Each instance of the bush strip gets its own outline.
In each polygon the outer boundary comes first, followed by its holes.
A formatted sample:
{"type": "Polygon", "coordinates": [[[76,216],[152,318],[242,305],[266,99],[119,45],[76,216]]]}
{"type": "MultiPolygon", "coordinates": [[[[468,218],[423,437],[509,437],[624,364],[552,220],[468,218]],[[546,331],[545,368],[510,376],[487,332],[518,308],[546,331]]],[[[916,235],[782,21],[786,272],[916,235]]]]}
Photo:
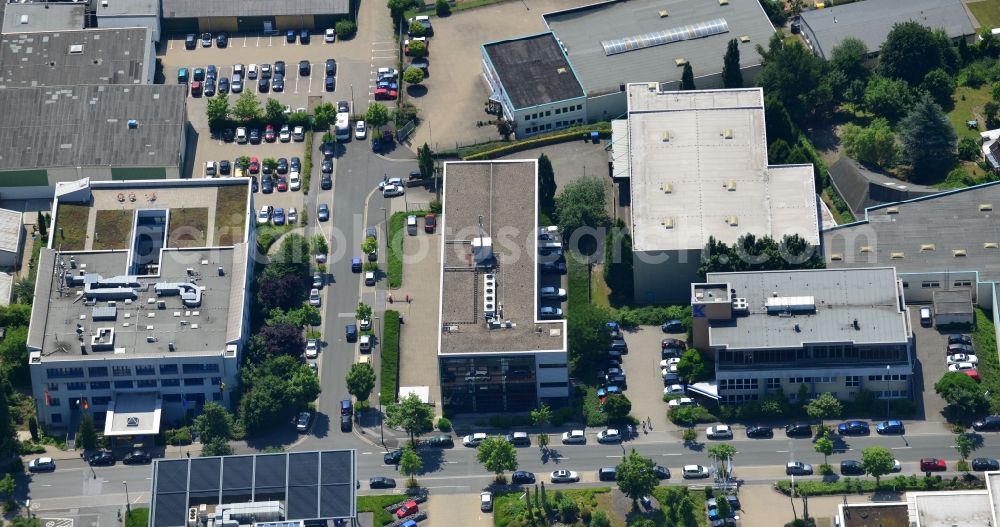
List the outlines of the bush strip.
{"type": "Polygon", "coordinates": [[[392,310],[386,310],[383,316],[384,324],[381,347],[380,391],[383,403],[387,404],[395,402],[398,386],[399,364],[399,344],[400,322],[399,312],[392,310]]]}
{"type": "Polygon", "coordinates": [[[605,139],[609,138],[611,134],[610,122],[605,121],[600,122],[542,135],[537,136],[522,140],[516,140],[508,142],[492,142],[460,148],[459,155],[465,160],[486,160],[533,148],[581,139],[583,135],[592,132],[598,132],[600,138],[605,139]]]}

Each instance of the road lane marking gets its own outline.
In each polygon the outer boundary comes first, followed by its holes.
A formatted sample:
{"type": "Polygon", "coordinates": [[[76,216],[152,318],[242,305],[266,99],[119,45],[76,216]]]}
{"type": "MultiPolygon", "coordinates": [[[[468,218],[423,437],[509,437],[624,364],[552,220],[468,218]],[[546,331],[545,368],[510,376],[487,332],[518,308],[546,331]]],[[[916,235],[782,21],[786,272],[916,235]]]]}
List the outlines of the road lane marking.
{"type": "Polygon", "coordinates": [[[912,449],[912,447],[910,446],[906,446],[902,447],[891,447],[891,450],[899,450],[908,449],[912,449]]]}
{"type": "Polygon", "coordinates": [[[340,312],[342,313],[338,313],[338,317],[341,318],[353,318],[357,315],[355,312],[340,312]]]}
{"type": "Polygon", "coordinates": [[[791,451],[787,450],[777,450],[776,453],[788,453],[791,451]]]}
{"type": "Polygon", "coordinates": [[[608,455],[610,456],[606,456],[606,458],[621,458],[624,456],[618,455],[608,455]]]}
{"type": "Polygon", "coordinates": [[[666,454],[662,454],[662,456],[680,456],[685,454],[679,453],[668,453],[666,454]]]}

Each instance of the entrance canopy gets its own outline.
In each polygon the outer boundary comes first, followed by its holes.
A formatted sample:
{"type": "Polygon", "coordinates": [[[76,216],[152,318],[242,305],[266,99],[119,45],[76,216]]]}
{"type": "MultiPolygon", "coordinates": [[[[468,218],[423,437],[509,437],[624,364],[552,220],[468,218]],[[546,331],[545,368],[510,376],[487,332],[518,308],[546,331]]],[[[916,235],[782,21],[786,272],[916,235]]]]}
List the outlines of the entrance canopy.
{"type": "Polygon", "coordinates": [[[162,407],[162,400],[158,393],[117,393],[113,405],[108,411],[106,416],[104,436],[112,436],[154,435],[159,433],[162,407]]]}

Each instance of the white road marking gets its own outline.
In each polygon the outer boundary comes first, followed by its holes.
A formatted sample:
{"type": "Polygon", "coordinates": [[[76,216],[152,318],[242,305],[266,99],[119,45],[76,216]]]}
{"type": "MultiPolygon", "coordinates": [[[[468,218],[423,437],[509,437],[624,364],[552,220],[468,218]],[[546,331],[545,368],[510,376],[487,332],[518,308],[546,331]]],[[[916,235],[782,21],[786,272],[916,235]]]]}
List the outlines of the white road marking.
{"type": "Polygon", "coordinates": [[[787,450],[779,450],[774,452],[778,453],[788,453],[791,451],[787,450]]]}
{"type": "Polygon", "coordinates": [[[606,456],[606,458],[621,458],[624,456],[618,455],[608,455],[610,456],[606,456]]]}
{"type": "Polygon", "coordinates": [[[666,454],[662,454],[662,456],[680,456],[685,454],[679,453],[668,453],[666,454]]]}
{"type": "Polygon", "coordinates": [[[907,449],[911,449],[913,448],[909,446],[905,446],[903,447],[892,447],[889,449],[894,450],[900,450],[907,449]]]}
{"type": "Polygon", "coordinates": [[[341,318],[353,318],[357,315],[355,312],[340,312],[342,313],[338,313],[338,317],[341,318]]]}

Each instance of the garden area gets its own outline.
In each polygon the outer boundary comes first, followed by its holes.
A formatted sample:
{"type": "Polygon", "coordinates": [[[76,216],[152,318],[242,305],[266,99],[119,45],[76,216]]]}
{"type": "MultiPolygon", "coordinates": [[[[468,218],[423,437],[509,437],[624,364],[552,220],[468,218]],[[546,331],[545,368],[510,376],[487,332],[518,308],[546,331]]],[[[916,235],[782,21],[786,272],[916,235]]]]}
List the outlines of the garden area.
{"type": "Polygon", "coordinates": [[[77,251],[85,249],[87,226],[91,207],[87,204],[60,203],[56,215],[57,221],[53,228],[55,235],[54,248],[66,251],[77,251]]]}
{"type": "Polygon", "coordinates": [[[241,240],[244,236],[244,230],[247,219],[247,200],[245,188],[239,185],[234,186],[223,186],[217,189],[215,216],[215,227],[214,240],[216,245],[225,245],[234,243],[234,240],[241,240]]]}
{"type": "MultiPolygon", "coordinates": [[[[604,527],[626,527],[625,513],[614,511],[623,502],[613,503],[613,493],[611,487],[565,490],[553,490],[552,486],[537,485],[520,490],[495,495],[494,522],[495,527],[518,527],[554,525],[604,527]]],[[[708,496],[702,491],[690,491],[685,487],[671,486],[653,488],[651,495],[658,502],[650,511],[640,506],[628,513],[628,526],[657,527],[702,527],[708,524],[704,503],[708,496]]],[[[627,498],[619,496],[618,500],[624,500],[625,508],[631,508],[627,498]]]]}
{"type": "Polygon", "coordinates": [[[190,208],[170,209],[170,229],[168,235],[170,248],[205,247],[208,227],[208,207],[190,208]]]}
{"type": "Polygon", "coordinates": [[[111,209],[113,210],[98,210],[96,213],[94,238],[92,246],[94,250],[127,249],[131,238],[131,232],[134,216],[134,210],[111,209]]]}

